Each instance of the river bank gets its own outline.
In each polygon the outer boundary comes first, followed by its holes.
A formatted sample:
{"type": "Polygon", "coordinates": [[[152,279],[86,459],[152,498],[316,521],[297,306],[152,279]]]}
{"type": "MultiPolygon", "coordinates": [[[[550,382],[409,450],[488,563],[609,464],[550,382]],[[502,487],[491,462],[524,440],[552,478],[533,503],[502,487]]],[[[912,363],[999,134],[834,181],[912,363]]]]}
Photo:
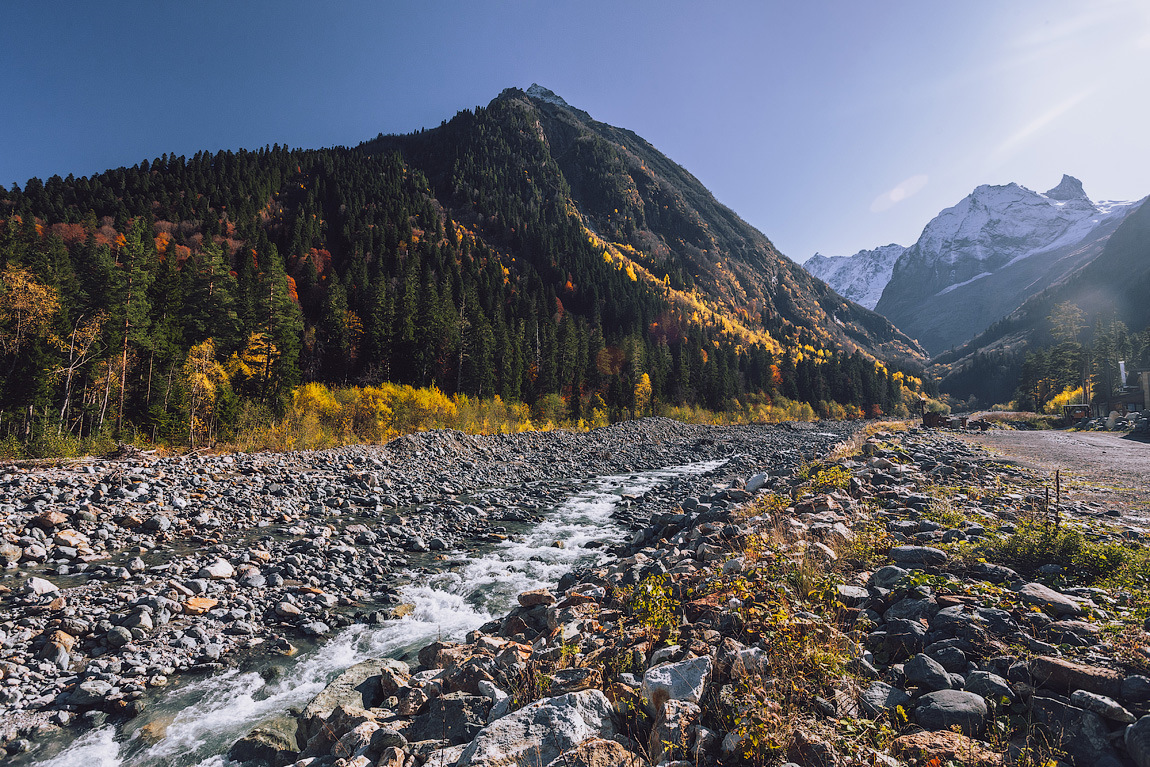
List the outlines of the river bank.
{"type": "MultiPolygon", "coordinates": [[[[451,560],[514,540],[597,478],[720,460],[723,470],[704,479],[676,474],[617,497],[610,507],[614,520],[598,522],[606,541],[590,536],[575,542],[567,568],[580,556],[595,555],[612,537],[645,524],[651,515],[671,511],[702,484],[767,470],[773,483],[848,436],[858,427],[846,424],[704,427],[646,418],[581,435],[561,432],[485,437],[438,431],[405,437],[382,447],[359,447],[309,453],[85,461],[52,467],[8,467],[0,477],[0,516],[3,522],[0,663],[5,678],[0,700],[1,735],[8,753],[34,763],[41,746],[141,719],[148,707],[235,671],[235,667],[274,668],[273,658],[329,644],[400,618],[411,609],[411,584],[451,570],[451,560]]],[[[355,651],[316,662],[328,676],[354,661],[355,651]]]]}
{"type": "Polygon", "coordinates": [[[766,488],[767,477],[753,475],[684,499],[676,510],[656,514],[606,561],[564,575],[556,588],[522,592],[514,610],[455,641],[432,641],[406,662],[377,660],[352,667],[301,710],[268,719],[231,749],[233,759],[259,764],[469,767],[503,765],[752,765],[791,762],[806,766],[1071,764],[1112,767],[1150,764],[1150,645],[1146,624],[1150,567],[1143,525],[1088,502],[1049,503],[1046,479],[947,433],[912,431],[875,434],[852,456],[812,466],[766,488]]]}

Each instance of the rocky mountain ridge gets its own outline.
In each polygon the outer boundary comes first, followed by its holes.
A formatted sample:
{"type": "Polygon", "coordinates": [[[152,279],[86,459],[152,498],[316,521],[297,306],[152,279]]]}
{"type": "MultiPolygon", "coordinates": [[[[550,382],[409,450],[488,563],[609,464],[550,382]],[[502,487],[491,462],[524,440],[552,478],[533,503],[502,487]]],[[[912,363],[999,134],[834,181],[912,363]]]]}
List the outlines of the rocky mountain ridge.
{"type": "Polygon", "coordinates": [[[981,185],[961,201],[932,218],[914,244],[898,252],[888,273],[884,261],[896,252],[891,245],[844,259],[813,257],[803,266],[825,279],[843,295],[867,299],[879,295],[872,307],[936,355],[968,340],[1032,296],[1098,256],[1107,239],[1139,202],[1091,201],[1079,180],[1065,174],[1059,184],[1042,194],[1017,184],[981,185]]]}
{"type": "Polygon", "coordinates": [[[817,253],[802,264],[803,268],[827,283],[843,296],[873,310],[882,295],[882,291],[890,280],[896,260],[906,251],[906,247],[894,243],[871,250],[862,250],[852,256],[827,256],[817,253]]]}

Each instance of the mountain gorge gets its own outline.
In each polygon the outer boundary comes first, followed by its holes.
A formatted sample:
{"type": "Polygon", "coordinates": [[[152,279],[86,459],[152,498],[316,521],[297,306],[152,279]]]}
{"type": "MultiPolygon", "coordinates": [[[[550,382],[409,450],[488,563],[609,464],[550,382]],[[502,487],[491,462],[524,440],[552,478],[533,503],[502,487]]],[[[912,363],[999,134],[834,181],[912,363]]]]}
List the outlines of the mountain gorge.
{"type": "Polygon", "coordinates": [[[88,177],[39,179],[0,193],[0,266],[5,284],[35,288],[34,306],[6,290],[0,319],[6,377],[0,397],[0,412],[26,436],[37,427],[92,434],[109,426],[171,438],[194,429],[204,380],[223,393],[211,420],[233,428],[244,401],[283,402],[300,382],[370,385],[391,382],[530,404],[575,420],[595,409],[619,418],[666,402],[726,409],[741,398],[782,396],[818,407],[834,401],[862,411],[896,408],[924,358],[922,350],[880,315],[853,304],[779,254],[770,241],[717,201],[694,177],[632,132],[599,123],[544,88],[506,90],[487,106],[461,112],[441,126],[404,136],[380,136],[357,147],[305,150],[282,147],[158,159],[88,177]]]}

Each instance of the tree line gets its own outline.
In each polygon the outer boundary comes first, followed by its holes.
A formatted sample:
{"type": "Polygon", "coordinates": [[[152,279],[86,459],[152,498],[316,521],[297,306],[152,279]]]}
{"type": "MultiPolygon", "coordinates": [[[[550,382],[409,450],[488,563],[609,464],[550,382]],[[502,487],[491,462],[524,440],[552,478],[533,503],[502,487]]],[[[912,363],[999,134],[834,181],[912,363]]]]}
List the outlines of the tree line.
{"type": "Polygon", "coordinates": [[[827,402],[850,406],[858,413],[893,412],[920,388],[920,380],[861,355],[798,346],[780,349],[733,336],[716,320],[685,315],[649,284],[610,260],[571,210],[566,180],[512,114],[489,114],[491,108],[462,113],[446,130],[378,140],[355,148],[300,150],[274,146],[259,150],[161,158],[89,177],[37,180],[0,192],[0,435],[26,441],[45,434],[91,435],[111,433],[176,443],[223,437],[253,417],[274,417],[301,382],[369,386],[387,382],[562,409],[574,421],[596,408],[616,419],[657,410],[660,404],[691,404],[722,411],[746,396],[781,396],[827,410],[827,402]]]}

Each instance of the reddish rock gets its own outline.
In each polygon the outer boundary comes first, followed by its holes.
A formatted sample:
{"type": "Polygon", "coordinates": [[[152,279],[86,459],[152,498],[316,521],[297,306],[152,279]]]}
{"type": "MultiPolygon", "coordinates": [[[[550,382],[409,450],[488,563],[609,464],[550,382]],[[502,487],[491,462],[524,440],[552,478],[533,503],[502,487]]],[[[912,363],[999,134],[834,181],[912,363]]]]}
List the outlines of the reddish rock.
{"type": "Polygon", "coordinates": [[[1123,674],[1115,670],[1103,667],[1088,665],[1050,656],[1039,656],[1029,661],[1029,670],[1036,683],[1042,686],[1061,691],[1085,690],[1116,699],[1121,697],[1123,674]]]}

